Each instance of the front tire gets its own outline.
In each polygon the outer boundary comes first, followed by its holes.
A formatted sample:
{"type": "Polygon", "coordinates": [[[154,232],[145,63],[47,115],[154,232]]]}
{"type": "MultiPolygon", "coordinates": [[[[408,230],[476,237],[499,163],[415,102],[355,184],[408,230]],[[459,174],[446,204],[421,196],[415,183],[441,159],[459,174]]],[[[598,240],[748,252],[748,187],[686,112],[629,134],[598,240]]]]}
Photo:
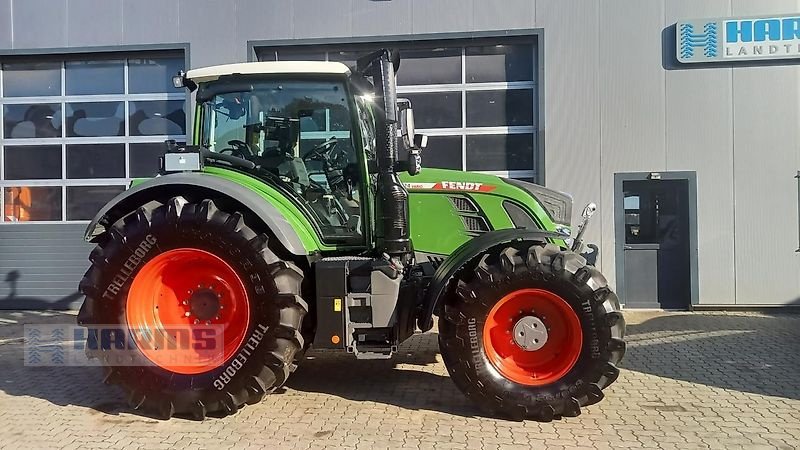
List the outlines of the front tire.
{"type": "Polygon", "coordinates": [[[193,203],[182,197],[175,197],[164,203],[153,201],[117,221],[100,239],[100,243],[90,255],[91,266],[80,285],[80,291],[87,296],[78,317],[79,324],[89,327],[88,357],[100,359],[105,371],[104,382],[119,384],[127,392],[130,407],[165,418],[176,414],[201,419],[209,414],[223,415],[233,413],[246,403],[255,403],[284,383],[293,367],[292,360],[305,343],[299,331],[308,307],[300,296],[303,273],[293,262],[281,260],[271,248],[266,234],[258,233],[246,223],[241,213],[221,211],[213,200],[207,199],[193,203]],[[171,330],[189,329],[192,336],[204,327],[222,331],[221,338],[214,345],[220,348],[214,359],[177,364],[169,345],[150,344],[145,338],[161,335],[169,343],[171,330]],[[102,330],[110,326],[124,331],[127,349],[105,341],[102,330]]]}
{"type": "Polygon", "coordinates": [[[578,416],[582,408],[603,399],[603,390],[616,380],[619,374],[617,366],[625,351],[624,334],[625,324],[616,295],[608,287],[605,278],[579,255],[550,244],[522,243],[494,248],[477,257],[463,268],[454,280],[439,317],[439,339],[442,356],[455,385],[488,412],[521,420],[531,418],[546,421],[562,416],[578,416]]]}

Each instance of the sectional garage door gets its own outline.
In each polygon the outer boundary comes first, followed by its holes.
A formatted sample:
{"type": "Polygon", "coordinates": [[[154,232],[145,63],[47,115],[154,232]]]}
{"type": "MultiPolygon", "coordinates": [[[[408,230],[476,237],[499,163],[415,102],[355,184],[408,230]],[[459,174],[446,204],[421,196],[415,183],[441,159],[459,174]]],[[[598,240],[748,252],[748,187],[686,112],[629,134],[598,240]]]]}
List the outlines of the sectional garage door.
{"type": "Polygon", "coordinates": [[[398,95],[410,99],[414,108],[417,129],[429,136],[429,145],[423,156],[423,166],[484,172],[503,176],[541,181],[540,161],[543,161],[537,132],[538,114],[538,76],[537,45],[534,37],[509,37],[497,39],[475,39],[347,45],[333,44],[306,46],[255,47],[256,56],[260,61],[291,60],[306,60],[339,61],[352,66],[358,57],[381,47],[400,48],[402,59],[398,80],[398,95]]]}
{"type": "Polygon", "coordinates": [[[82,241],[82,230],[100,207],[124,189],[132,178],[153,176],[158,170],[158,157],[165,139],[184,140],[186,133],[185,94],[171,87],[171,76],[185,66],[183,52],[136,52],[0,58],[0,222],[0,308],[71,308],[80,299],[76,291],[77,284],[88,265],[86,258],[91,247],[82,241]]]}

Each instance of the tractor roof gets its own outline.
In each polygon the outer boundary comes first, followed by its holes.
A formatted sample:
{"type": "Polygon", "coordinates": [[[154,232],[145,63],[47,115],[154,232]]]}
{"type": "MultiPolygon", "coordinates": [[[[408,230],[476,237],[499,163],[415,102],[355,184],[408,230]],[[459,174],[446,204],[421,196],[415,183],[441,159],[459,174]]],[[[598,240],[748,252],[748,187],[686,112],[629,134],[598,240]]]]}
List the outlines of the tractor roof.
{"type": "Polygon", "coordinates": [[[187,78],[197,82],[213,81],[222,76],[238,74],[246,75],[255,74],[347,74],[351,71],[346,65],[338,62],[294,61],[279,61],[277,62],[254,62],[220,65],[190,70],[186,75],[187,78]]]}

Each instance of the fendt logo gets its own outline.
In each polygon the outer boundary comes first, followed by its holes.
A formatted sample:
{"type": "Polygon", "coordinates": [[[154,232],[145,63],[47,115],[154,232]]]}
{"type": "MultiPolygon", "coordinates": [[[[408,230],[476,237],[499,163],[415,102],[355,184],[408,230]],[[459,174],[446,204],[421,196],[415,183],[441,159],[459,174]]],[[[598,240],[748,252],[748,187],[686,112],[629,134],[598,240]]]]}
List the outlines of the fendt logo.
{"type": "Polygon", "coordinates": [[[683,23],[680,27],[680,41],[679,50],[681,58],[686,59],[694,58],[696,48],[702,48],[703,56],[707,58],[713,58],[717,56],[717,47],[718,43],[717,34],[717,25],[714,21],[704,24],[701,33],[695,32],[695,26],[690,23],[683,23]]]}
{"type": "Polygon", "coordinates": [[[791,16],[746,18],[702,19],[684,21],[676,23],[677,47],[677,59],[683,63],[722,62],[754,60],[800,58],[800,16],[791,16]]]}

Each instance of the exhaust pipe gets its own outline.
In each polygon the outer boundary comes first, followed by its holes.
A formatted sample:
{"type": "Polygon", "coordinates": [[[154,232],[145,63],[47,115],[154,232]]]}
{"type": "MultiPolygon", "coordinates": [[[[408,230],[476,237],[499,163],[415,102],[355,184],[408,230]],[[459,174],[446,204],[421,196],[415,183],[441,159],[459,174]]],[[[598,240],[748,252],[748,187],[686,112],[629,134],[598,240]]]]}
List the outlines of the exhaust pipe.
{"type": "Polygon", "coordinates": [[[377,216],[379,224],[376,237],[379,249],[391,256],[411,255],[409,219],[408,192],[396,173],[398,153],[397,148],[397,101],[395,75],[395,65],[400,63],[393,60],[389,50],[383,49],[359,61],[359,67],[364,59],[368,67],[361,73],[372,76],[375,89],[376,101],[382,101],[383,111],[378,116],[379,122],[376,127],[377,155],[377,188],[379,199],[377,203],[377,216]]]}

